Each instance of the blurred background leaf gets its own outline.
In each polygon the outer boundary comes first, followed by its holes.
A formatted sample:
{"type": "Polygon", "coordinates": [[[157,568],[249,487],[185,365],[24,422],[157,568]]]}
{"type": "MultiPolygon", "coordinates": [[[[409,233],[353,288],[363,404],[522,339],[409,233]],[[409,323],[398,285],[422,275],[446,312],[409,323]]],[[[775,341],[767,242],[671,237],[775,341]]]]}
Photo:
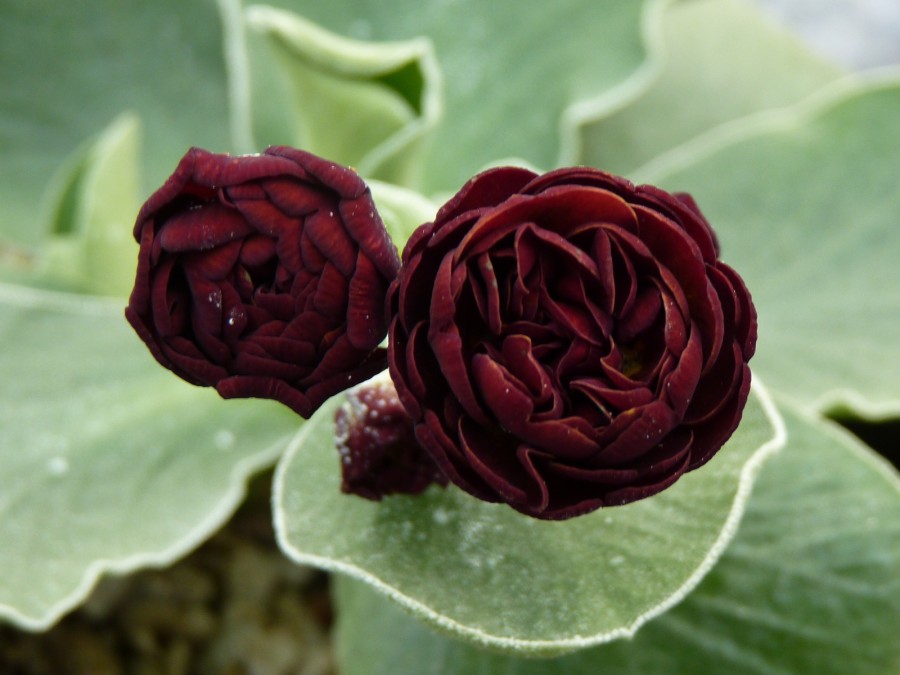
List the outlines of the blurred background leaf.
{"type": "Polygon", "coordinates": [[[632,98],[603,98],[590,105],[575,106],[566,117],[572,128],[564,138],[573,147],[564,149],[563,163],[595,165],[618,174],[629,174],[653,158],[714,127],[757,111],[786,105],[802,99],[843,74],[840,68],[811,53],[795,36],[762,15],[750,5],[739,0],[696,0],[670,5],[664,13],[654,55],[658,71],[648,88],[636,87],[632,98]]]}
{"type": "Polygon", "coordinates": [[[74,289],[84,293],[111,296],[127,297],[133,285],[138,248],[131,232],[133,220],[140,205],[138,180],[140,151],[139,139],[140,125],[137,115],[126,113],[119,117],[93,141],[85,144],[57,173],[57,181],[48,192],[47,205],[49,213],[48,239],[39,254],[33,281],[38,284],[74,289]]]}
{"type": "Polygon", "coordinates": [[[165,180],[189,146],[196,145],[220,152],[230,150],[226,85],[220,22],[214,0],[144,2],[140,0],[82,0],[76,3],[2,0],[0,4],[0,171],[0,238],[30,247],[39,247],[48,233],[42,218],[42,197],[55,172],[86,139],[96,136],[124,111],[138,112],[145,134],[141,176],[141,194],[147,194],[165,180]]]}
{"type": "Polygon", "coordinates": [[[299,147],[354,168],[365,176],[406,185],[420,182],[422,150],[426,135],[436,126],[441,112],[441,74],[429,39],[421,37],[405,41],[377,43],[347,39],[318,27],[296,14],[271,7],[253,5],[245,12],[249,28],[247,57],[250,65],[250,106],[254,137],[258,145],[285,144],[299,147]]]}
{"type": "Polygon", "coordinates": [[[102,572],[125,573],[146,565],[166,565],[199,544],[224,522],[243,497],[245,479],[254,471],[275,461],[302,422],[288,410],[272,402],[246,401],[236,407],[220,399],[214,391],[188,386],[157,365],[122,318],[121,302],[2,284],[0,288],[0,333],[3,337],[0,365],[5,384],[0,391],[0,458],[3,479],[0,506],[0,616],[31,628],[46,627],[83,599],[102,572]]]}
{"type": "Polygon", "coordinates": [[[443,74],[444,108],[440,126],[433,133],[419,184],[426,193],[456,190],[479,169],[500,157],[518,156],[540,167],[555,165],[559,152],[561,114],[570,104],[596,96],[624,80],[642,66],[647,52],[642,37],[657,20],[664,1],[566,0],[551,3],[540,0],[496,0],[487,4],[478,0],[367,2],[356,0],[277,0],[273,5],[293,11],[340,35],[372,41],[407,40],[424,35],[432,41],[443,74]]]}

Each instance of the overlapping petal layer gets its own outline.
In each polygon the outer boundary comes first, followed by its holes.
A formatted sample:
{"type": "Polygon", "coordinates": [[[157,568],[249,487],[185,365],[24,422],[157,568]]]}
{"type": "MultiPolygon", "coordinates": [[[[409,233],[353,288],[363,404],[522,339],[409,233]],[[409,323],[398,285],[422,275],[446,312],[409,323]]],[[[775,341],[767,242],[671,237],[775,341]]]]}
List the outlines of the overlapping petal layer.
{"type": "Polygon", "coordinates": [[[720,260],[713,231],[689,195],[673,195],[589,168],[565,168],[539,176],[523,169],[499,167],[476,176],[411,238],[403,254],[403,267],[389,290],[391,372],[401,399],[415,422],[416,436],[454,483],[481,499],[504,502],[536,518],[560,519],[652,495],[710,459],[737,427],[751,382],[747,363],[756,348],[756,316],[749,294],[737,274],[720,260]]]}
{"type": "Polygon", "coordinates": [[[138,271],[126,316],[159,362],[193,384],[214,386],[223,397],[256,397],[277,399],[306,418],[332,395],[384,369],[386,356],[377,347],[387,331],[383,297],[399,266],[398,255],[376,211],[366,184],[351,170],[297,149],[274,146],[261,155],[235,157],[190,149],[166,184],[150,197],[138,215],[134,233],[140,244],[138,271]]]}

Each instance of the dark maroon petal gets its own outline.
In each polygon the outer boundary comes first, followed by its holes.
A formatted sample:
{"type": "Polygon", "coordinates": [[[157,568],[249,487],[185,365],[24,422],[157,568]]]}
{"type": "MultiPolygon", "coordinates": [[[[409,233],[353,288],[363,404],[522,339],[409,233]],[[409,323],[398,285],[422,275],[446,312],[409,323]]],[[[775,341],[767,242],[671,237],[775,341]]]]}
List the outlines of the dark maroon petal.
{"type": "Polygon", "coordinates": [[[153,332],[147,325],[144,320],[133,307],[130,306],[125,308],[125,315],[127,320],[137,334],[148,346],[152,354],[160,364],[169,369],[174,370],[173,364],[164,353],[158,341],[158,337],[153,332]]]}
{"type": "MultiPolygon", "coordinates": [[[[679,353],[686,347],[688,340],[688,333],[685,313],[680,309],[678,301],[669,293],[671,287],[663,289],[658,283],[664,314],[664,325],[663,338],[666,349],[671,353],[675,354],[679,353]]],[[[686,299],[679,304],[686,305],[686,299]]],[[[680,292],[678,296],[681,299],[680,292]]]]}
{"type": "Polygon", "coordinates": [[[292,364],[272,357],[266,350],[264,344],[258,342],[266,338],[256,338],[252,345],[246,345],[237,354],[230,365],[229,371],[237,374],[258,376],[287,381],[299,380],[305,377],[309,371],[309,366],[292,364]]]}
{"type": "Polygon", "coordinates": [[[286,214],[270,202],[259,199],[248,199],[235,202],[235,206],[245,221],[255,232],[277,238],[288,232],[299,229],[302,225],[299,219],[286,214]]]}
{"type": "Polygon", "coordinates": [[[433,362],[433,355],[427,344],[427,339],[423,330],[424,322],[414,327],[405,343],[399,336],[401,332],[395,321],[391,327],[389,343],[391,374],[401,400],[409,412],[417,418],[421,416],[420,400],[424,401],[428,393],[420,368],[425,368],[427,372],[437,372],[436,363],[429,363],[428,356],[433,362]],[[396,353],[401,350],[403,344],[402,353],[396,353]]]}
{"type": "Polygon", "coordinates": [[[674,222],[663,215],[639,206],[634,208],[638,216],[639,228],[638,237],[651,253],[655,259],[659,261],[675,275],[689,294],[702,288],[706,285],[705,264],[699,248],[694,240],[687,236],[674,222]]]}
{"type": "Polygon", "coordinates": [[[306,391],[307,396],[316,408],[333,396],[345,390],[369,379],[386,369],[387,363],[385,351],[378,348],[352,369],[326,376],[324,374],[307,380],[313,380],[306,391]]]}
{"type": "MultiPolygon", "coordinates": [[[[711,280],[717,280],[712,272],[717,272],[727,278],[730,288],[728,289],[733,296],[734,306],[734,322],[736,339],[741,346],[744,361],[749,361],[755,353],[757,337],[757,314],[749,293],[743,281],[732,268],[723,263],[719,262],[714,269],[710,271],[711,280]]],[[[724,296],[725,292],[720,290],[720,297],[724,296]]]]}
{"type": "Polygon", "coordinates": [[[551,381],[546,372],[534,355],[532,348],[532,341],[528,336],[517,334],[511,334],[504,339],[502,346],[502,352],[504,365],[515,379],[524,385],[532,398],[539,402],[546,399],[550,394],[552,388],[551,381]]]}
{"type": "Polygon", "coordinates": [[[393,279],[399,268],[399,257],[396,249],[381,221],[368,189],[356,199],[342,201],[339,206],[339,210],[342,223],[350,237],[356,242],[361,254],[371,261],[380,274],[387,279],[393,279]],[[373,222],[379,225],[373,227],[373,222]]]}
{"type": "Polygon", "coordinates": [[[445,222],[462,213],[485,207],[494,207],[517,192],[536,176],[533,172],[524,168],[508,167],[501,167],[484,171],[471,179],[462,187],[458,193],[439,210],[435,222],[445,222]]]}
{"type": "Polygon", "coordinates": [[[406,244],[403,250],[401,258],[401,270],[405,268],[406,264],[415,256],[420,254],[430,241],[436,227],[432,221],[421,225],[414,230],[406,244]]]}
{"type": "MultiPolygon", "coordinates": [[[[316,349],[314,345],[284,337],[276,336],[265,336],[257,335],[248,339],[245,351],[241,355],[251,355],[251,344],[260,348],[266,357],[274,361],[272,367],[276,368],[281,372],[285,374],[284,365],[292,369],[298,368],[296,376],[300,377],[299,367],[293,364],[303,364],[308,363],[315,358],[316,349]]],[[[270,366],[259,367],[259,370],[266,369],[270,366]]],[[[252,372],[258,372],[255,366],[252,372]]]]}
{"type": "Polygon", "coordinates": [[[347,302],[347,336],[351,344],[357,349],[369,351],[377,347],[386,332],[386,322],[383,312],[383,300],[386,290],[385,278],[380,276],[373,262],[359,252],[355,273],[350,281],[347,302]]]}
{"type": "Polygon", "coordinates": [[[318,280],[312,300],[312,305],[316,311],[325,316],[336,316],[345,311],[347,307],[350,285],[347,278],[339,272],[335,266],[327,263],[318,280]]]}
{"type": "Polygon", "coordinates": [[[194,343],[180,337],[172,337],[158,343],[163,356],[159,363],[167,364],[174,372],[187,381],[193,384],[209,386],[228,374],[225,369],[210,362],[194,343]]]}
{"type": "Polygon", "coordinates": [[[333,192],[342,200],[351,200],[359,196],[368,189],[364,181],[351,169],[304,151],[286,146],[272,146],[266,150],[266,155],[285,158],[296,164],[306,182],[318,183],[333,192]]]}
{"type": "MultiPolygon", "coordinates": [[[[269,201],[269,195],[261,182],[255,182],[253,183],[240,183],[227,186],[217,190],[218,199],[220,203],[230,209],[235,209],[241,202],[264,201],[269,201]]],[[[290,178],[280,179],[289,184],[297,182],[290,178]]],[[[272,179],[267,179],[265,183],[270,183],[272,179]]]]}
{"type": "Polygon", "coordinates": [[[629,304],[628,311],[623,314],[619,320],[617,328],[617,339],[624,341],[629,341],[634,339],[650,328],[658,319],[663,304],[658,288],[646,288],[637,293],[635,301],[629,304]]]}
{"type": "Polygon", "coordinates": [[[476,355],[473,359],[473,375],[491,413],[501,428],[519,438],[526,438],[537,447],[551,449],[560,456],[568,458],[581,458],[596,454],[598,447],[593,438],[589,425],[577,418],[554,419],[537,422],[532,422],[533,402],[527,392],[518,387],[506,370],[484,355],[476,355]]]}
{"type": "Polygon", "coordinates": [[[749,367],[744,363],[739,372],[737,385],[723,406],[719,407],[716,415],[693,427],[693,431],[696,438],[696,450],[692,453],[690,470],[698,467],[710,460],[732,434],[739,424],[746,401],[749,393],[751,378],[749,367]]]}
{"type": "Polygon", "coordinates": [[[643,406],[631,409],[619,415],[615,421],[624,419],[627,423],[621,425],[621,429],[614,437],[610,437],[598,456],[606,466],[614,467],[623,463],[633,461],[653,448],[674,429],[678,422],[675,412],[663,401],[656,400],[643,406]]]}
{"type": "Polygon", "coordinates": [[[302,229],[296,225],[280,231],[275,242],[275,255],[277,262],[278,273],[276,273],[276,282],[280,283],[283,287],[290,283],[290,279],[306,278],[310,276],[309,271],[305,269],[302,252],[302,245],[303,233],[302,229]]]}
{"type": "Polygon", "coordinates": [[[330,336],[333,341],[321,359],[311,370],[307,378],[312,383],[328,380],[351,373],[354,365],[362,361],[368,352],[362,352],[354,347],[346,334],[342,334],[334,331],[330,336]]]}
{"type": "Polygon", "coordinates": [[[517,453],[518,447],[515,439],[498,431],[474,424],[463,423],[459,428],[458,442],[467,463],[484,482],[504,501],[526,503],[533,500],[528,496],[542,493],[541,485],[519,460],[517,453]]]}
{"type": "Polygon", "coordinates": [[[353,274],[357,256],[357,248],[347,235],[334,209],[324,210],[314,212],[304,220],[304,236],[308,238],[322,255],[336,266],[342,274],[349,276],[353,274]]]}
{"type": "Polygon", "coordinates": [[[488,249],[503,237],[525,223],[531,223],[547,231],[567,237],[588,223],[596,222],[597,211],[604,212],[603,223],[620,225],[634,222],[634,211],[621,199],[612,193],[600,189],[573,187],[557,187],[536,196],[513,196],[501,206],[480,217],[463,239],[455,254],[457,258],[473,255],[488,249]]]}
{"type": "Polygon", "coordinates": [[[592,400],[601,409],[607,417],[611,419],[619,412],[646,405],[655,400],[656,394],[648,388],[644,387],[629,389],[622,389],[611,386],[604,381],[597,378],[574,379],[570,385],[573,390],[581,391],[592,400]]]}
{"type": "Polygon", "coordinates": [[[195,148],[194,163],[190,181],[202,187],[223,188],[243,183],[247,183],[283,174],[295,175],[298,171],[293,164],[281,158],[263,155],[230,156],[211,153],[195,148]]]}
{"type": "Polygon", "coordinates": [[[212,204],[172,215],[158,230],[157,236],[161,247],[167,251],[175,253],[179,252],[208,250],[234,241],[252,232],[252,228],[234,211],[217,204],[212,204]]]}
{"type": "Polygon", "coordinates": [[[719,247],[715,234],[708,222],[691,196],[686,193],[679,193],[672,195],[652,186],[644,185],[637,188],[637,198],[639,202],[648,206],[651,210],[665,215],[677,223],[693,240],[697,244],[705,262],[712,262],[718,257],[719,247]]]}
{"type": "Polygon", "coordinates": [[[414,426],[415,438],[434,460],[443,474],[454,484],[467,492],[480,499],[491,502],[499,501],[494,490],[470,467],[465,462],[465,456],[454,429],[454,437],[451,439],[434,413],[429,410],[425,414],[422,423],[414,426]]]}
{"type": "MultiPolygon", "coordinates": [[[[195,191],[191,181],[194,164],[198,155],[206,155],[206,151],[195,148],[191,148],[181,160],[173,173],[163,186],[151,195],[141,208],[137,216],[133,233],[136,240],[141,244],[142,240],[141,234],[144,227],[153,220],[154,214],[173,200],[183,194],[190,194],[195,191]]],[[[206,188],[207,198],[214,194],[212,190],[206,188]]]]}
{"type": "Polygon", "coordinates": [[[482,254],[475,260],[475,269],[470,271],[469,283],[481,317],[491,332],[495,335],[499,335],[502,329],[501,303],[499,285],[492,262],[488,254],[482,254]]]}
{"type": "Polygon", "coordinates": [[[228,346],[218,338],[223,321],[223,297],[221,291],[217,285],[201,277],[188,277],[192,297],[191,320],[191,328],[195,342],[212,361],[220,364],[227,363],[231,356],[228,346]]]}
{"type": "Polygon", "coordinates": [[[705,373],[685,414],[685,422],[691,424],[701,423],[716,415],[721,408],[727,405],[741,381],[740,374],[743,368],[744,363],[741,357],[739,345],[734,344],[728,349],[723,349],[717,361],[711,369],[705,373]]]}
{"type": "Polygon", "coordinates": [[[554,170],[537,177],[524,187],[522,192],[529,194],[536,194],[550,189],[556,186],[576,186],[594,187],[603,189],[623,197],[633,196],[636,188],[631,182],[624,178],[589,167],[567,167],[554,170]]]}
{"type": "Polygon", "coordinates": [[[677,356],[677,365],[661,379],[659,395],[676,413],[678,417],[683,418],[694,396],[701,378],[702,362],[702,352],[700,331],[692,330],[685,348],[677,356]]]}
{"type": "Polygon", "coordinates": [[[258,398],[275,400],[287,406],[302,417],[307,418],[311,416],[317,406],[312,403],[307,395],[288,385],[282,380],[270,377],[239,375],[234,375],[220,379],[216,382],[215,387],[220,396],[226,399],[237,398],[258,398]]]}
{"type": "Polygon", "coordinates": [[[230,189],[229,194],[237,194],[235,189],[240,189],[248,193],[244,198],[249,199],[255,193],[257,198],[271,203],[274,208],[293,218],[302,218],[320,209],[335,205],[334,195],[318,185],[303,183],[293,176],[277,176],[257,183],[243,184],[230,189]]]}
{"type": "Polygon", "coordinates": [[[462,350],[463,342],[458,332],[446,332],[435,335],[428,340],[436,360],[449,388],[468,414],[478,421],[486,423],[489,419],[472,385],[470,378],[468,360],[462,350]]]}
{"type": "Polygon", "coordinates": [[[136,316],[142,315],[149,312],[149,308],[151,288],[151,271],[153,263],[151,261],[151,252],[154,246],[155,234],[153,224],[142,228],[138,242],[140,246],[139,249],[135,284],[129,299],[129,307],[136,316]]]}
{"type": "MultiPolygon", "coordinates": [[[[149,334],[157,334],[164,338],[179,334],[183,329],[189,315],[190,300],[185,288],[181,287],[172,288],[175,284],[172,279],[172,274],[174,267],[174,259],[166,259],[158,268],[155,275],[149,276],[149,296],[147,300],[149,307],[145,305],[141,308],[145,313],[144,319],[150,326],[149,334]]],[[[133,292],[130,308],[137,313],[139,307],[133,292]]],[[[139,289],[136,283],[135,290],[139,289]]]]}

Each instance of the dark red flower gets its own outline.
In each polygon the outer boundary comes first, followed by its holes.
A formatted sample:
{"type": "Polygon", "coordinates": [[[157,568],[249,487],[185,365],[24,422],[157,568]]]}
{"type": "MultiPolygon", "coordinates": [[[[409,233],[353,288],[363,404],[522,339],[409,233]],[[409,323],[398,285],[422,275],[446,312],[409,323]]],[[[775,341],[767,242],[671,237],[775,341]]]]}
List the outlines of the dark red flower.
{"type": "Polygon", "coordinates": [[[756,348],[756,315],[749,294],[738,275],[719,260],[715,235],[692,199],[628,181],[591,168],[565,168],[540,176],[519,168],[499,168],[477,175],[439,211],[434,222],[420,226],[407,244],[400,273],[389,289],[389,368],[401,400],[414,421],[416,436],[453,483],[481,499],[505,503],[526,514],[543,519],[561,519],[651,496],[710,459],[737,427],[748,393],[751,378],[747,363],[756,348]]]}
{"type": "Polygon", "coordinates": [[[133,232],[141,247],[136,280],[125,316],[160,363],[194,385],[214,386],[224,398],[253,397],[276,399],[306,418],[330,396],[369,377],[385,367],[385,354],[376,348],[386,332],[383,296],[399,265],[397,253],[374,206],[367,186],[353,171],[300,150],[274,146],[261,155],[237,156],[214,154],[195,148],[186,154],[171,177],[142,207],[133,232]]]}
{"type": "Polygon", "coordinates": [[[376,501],[389,494],[419,494],[432,484],[447,485],[447,480],[433,460],[416,441],[411,420],[398,398],[395,388],[388,377],[384,377],[362,384],[346,393],[346,401],[335,414],[335,436],[342,467],[342,491],[376,501]]]}

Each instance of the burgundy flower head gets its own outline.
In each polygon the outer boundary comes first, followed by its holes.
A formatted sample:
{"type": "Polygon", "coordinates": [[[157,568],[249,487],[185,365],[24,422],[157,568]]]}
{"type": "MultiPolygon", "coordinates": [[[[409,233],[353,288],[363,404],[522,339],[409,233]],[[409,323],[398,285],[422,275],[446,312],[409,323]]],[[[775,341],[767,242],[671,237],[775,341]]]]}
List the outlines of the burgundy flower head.
{"type": "Polygon", "coordinates": [[[214,386],[224,398],[256,397],[276,399],[307,418],[330,396],[369,377],[385,367],[385,354],[377,348],[387,329],[383,297],[399,266],[397,253],[376,210],[367,186],[353,171],[300,150],[274,146],[261,155],[231,157],[194,148],[186,154],[171,177],[142,207],[133,232],[141,247],[136,280],[125,316],[160,363],[194,385],[214,386]]]}
{"type": "Polygon", "coordinates": [[[342,491],[376,501],[387,495],[396,494],[421,494],[432,482],[443,486],[449,482],[432,459],[416,441],[411,420],[399,400],[394,386],[387,376],[362,384],[346,393],[346,401],[335,414],[335,435],[342,468],[342,491]]]}
{"type": "Polygon", "coordinates": [[[750,373],[747,363],[756,348],[756,314],[749,294],[738,274],[718,260],[718,246],[710,226],[688,195],[674,195],[589,168],[567,168],[540,175],[519,168],[498,168],[474,177],[439,211],[434,222],[419,227],[406,246],[401,271],[389,289],[389,368],[400,398],[414,422],[416,437],[454,484],[483,500],[507,503],[525,514],[544,519],[562,519],[651,496],[710,459],[736,429],[749,391],[750,373]]]}

